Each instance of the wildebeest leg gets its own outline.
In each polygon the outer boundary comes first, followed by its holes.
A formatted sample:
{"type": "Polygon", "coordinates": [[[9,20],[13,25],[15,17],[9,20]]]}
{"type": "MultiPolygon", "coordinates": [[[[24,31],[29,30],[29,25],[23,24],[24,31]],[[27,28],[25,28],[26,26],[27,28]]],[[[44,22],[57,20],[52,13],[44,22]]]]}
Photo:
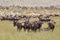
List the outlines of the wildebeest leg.
{"type": "Polygon", "coordinates": [[[41,29],[40,31],[41,28],[38,28],[40,33],[41,29]]]}
{"type": "Polygon", "coordinates": [[[17,31],[19,31],[23,28],[20,28],[20,26],[17,26],[17,31]]]}
{"type": "Polygon", "coordinates": [[[18,26],[17,28],[17,32],[19,30],[18,26]]]}
{"type": "Polygon", "coordinates": [[[54,30],[55,29],[52,29],[52,33],[54,30]]]}
{"type": "Polygon", "coordinates": [[[24,31],[26,31],[26,27],[24,27],[24,31]]]}
{"type": "Polygon", "coordinates": [[[18,26],[17,28],[17,32],[19,30],[18,26]]]}
{"type": "Polygon", "coordinates": [[[23,30],[26,31],[26,28],[23,30]]]}
{"type": "Polygon", "coordinates": [[[52,32],[54,31],[54,27],[53,25],[52,32]]]}
{"type": "Polygon", "coordinates": [[[3,19],[0,20],[3,21],[3,19]]]}
{"type": "Polygon", "coordinates": [[[22,26],[23,30],[26,31],[25,28],[25,26],[22,26]]]}
{"type": "Polygon", "coordinates": [[[38,27],[40,33],[41,30],[41,27],[38,27]]]}
{"type": "Polygon", "coordinates": [[[23,29],[21,28],[23,27],[19,28],[19,32],[23,29]]]}
{"type": "Polygon", "coordinates": [[[34,28],[34,32],[36,32],[37,28],[34,28]]]}
{"type": "Polygon", "coordinates": [[[15,27],[16,25],[14,22],[13,26],[15,27]]]}
{"type": "Polygon", "coordinates": [[[31,31],[34,31],[34,27],[31,27],[31,31]]]}
{"type": "Polygon", "coordinates": [[[28,31],[29,33],[30,29],[29,27],[27,31],[28,31]]]}
{"type": "Polygon", "coordinates": [[[48,27],[43,29],[46,31],[49,31],[51,29],[48,27]]]}
{"type": "Polygon", "coordinates": [[[38,30],[36,29],[33,31],[36,32],[38,30]]]}

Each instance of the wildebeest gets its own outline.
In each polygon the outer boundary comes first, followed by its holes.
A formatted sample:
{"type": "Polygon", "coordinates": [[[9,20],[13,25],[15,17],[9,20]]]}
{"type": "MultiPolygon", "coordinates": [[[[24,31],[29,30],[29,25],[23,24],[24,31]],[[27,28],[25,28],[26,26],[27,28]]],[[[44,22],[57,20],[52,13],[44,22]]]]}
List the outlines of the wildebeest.
{"type": "Polygon", "coordinates": [[[51,19],[48,17],[47,16],[43,18],[40,16],[38,17],[39,21],[45,22],[49,22],[51,19]]]}
{"type": "Polygon", "coordinates": [[[29,32],[32,26],[32,25],[29,21],[25,21],[27,22],[24,22],[24,26],[23,27],[25,32],[27,30],[29,32]]]}
{"type": "Polygon", "coordinates": [[[51,20],[52,19],[47,18],[44,18],[40,19],[40,21],[45,22],[47,22],[51,20]]]}
{"type": "Polygon", "coordinates": [[[14,26],[16,26],[18,27],[16,28],[21,30],[23,27],[24,31],[28,30],[29,32],[31,25],[31,23],[29,21],[29,17],[26,17],[25,22],[23,22],[24,24],[23,26],[22,23],[18,22],[15,20],[13,22],[14,26]]]}
{"type": "Polygon", "coordinates": [[[54,16],[58,16],[56,17],[60,16],[60,14],[56,14],[58,13],[54,14],[54,16]]]}
{"type": "Polygon", "coordinates": [[[23,28],[24,28],[24,31],[28,30],[29,31],[30,30],[32,25],[29,21],[30,17],[26,16],[26,17],[23,28]]]}
{"type": "Polygon", "coordinates": [[[37,25],[38,24],[37,30],[38,28],[39,30],[39,32],[41,28],[43,23],[42,21],[38,21],[37,25]]]}
{"type": "Polygon", "coordinates": [[[1,16],[1,21],[6,20],[19,20],[20,18],[21,17],[14,15],[16,16],[10,15],[4,15],[6,16],[1,16]]]}
{"type": "Polygon", "coordinates": [[[37,30],[38,28],[39,30],[39,32],[42,26],[42,22],[40,21],[36,21],[34,22],[33,22],[31,30],[36,32],[37,30]]]}
{"type": "Polygon", "coordinates": [[[38,18],[39,20],[40,21],[44,22],[48,22],[52,19],[48,18],[38,18]]]}
{"type": "Polygon", "coordinates": [[[13,22],[13,26],[17,26],[17,30],[20,31],[22,28],[22,23],[19,22],[15,20],[13,22]]]}
{"type": "Polygon", "coordinates": [[[57,22],[54,22],[53,20],[49,22],[48,25],[48,29],[51,29],[53,33],[55,27],[55,23],[57,22]]]}
{"type": "Polygon", "coordinates": [[[33,22],[31,29],[31,30],[36,32],[38,25],[36,20],[35,22],[33,22]]]}
{"type": "Polygon", "coordinates": [[[17,21],[17,20],[13,20],[13,25],[15,28],[17,21]]]}

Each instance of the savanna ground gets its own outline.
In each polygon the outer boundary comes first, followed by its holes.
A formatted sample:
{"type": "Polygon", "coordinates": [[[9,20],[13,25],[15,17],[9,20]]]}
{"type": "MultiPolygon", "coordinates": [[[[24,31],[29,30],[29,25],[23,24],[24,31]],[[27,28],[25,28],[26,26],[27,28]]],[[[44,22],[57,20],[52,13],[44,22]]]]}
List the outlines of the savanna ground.
{"type": "MultiPolygon", "coordinates": [[[[60,40],[60,17],[52,17],[52,19],[56,21],[56,26],[54,30],[54,32],[48,31],[43,31],[37,32],[39,31],[35,32],[24,32],[23,30],[20,32],[17,31],[16,27],[14,27],[12,23],[14,22],[10,21],[0,21],[0,40],[60,40]]],[[[45,22],[42,27],[46,27],[47,25],[45,22]]]]}

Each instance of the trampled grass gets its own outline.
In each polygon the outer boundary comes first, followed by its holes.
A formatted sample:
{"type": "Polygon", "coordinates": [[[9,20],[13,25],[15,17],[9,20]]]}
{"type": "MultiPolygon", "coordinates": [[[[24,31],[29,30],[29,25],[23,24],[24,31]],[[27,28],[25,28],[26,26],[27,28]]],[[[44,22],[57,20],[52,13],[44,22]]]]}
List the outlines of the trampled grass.
{"type": "MultiPolygon", "coordinates": [[[[17,31],[16,27],[14,27],[12,23],[14,22],[10,21],[0,21],[0,40],[60,40],[60,17],[53,17],[52,20],[53,18],[56,22],[56,26],[54,32],[49,31],[45,31],[37,32],[39,31],[35,32],[24,32],[23,30],[20,32],[17,31]]],[[[47,26],[45,24],[42,26],[47,26]]]]}

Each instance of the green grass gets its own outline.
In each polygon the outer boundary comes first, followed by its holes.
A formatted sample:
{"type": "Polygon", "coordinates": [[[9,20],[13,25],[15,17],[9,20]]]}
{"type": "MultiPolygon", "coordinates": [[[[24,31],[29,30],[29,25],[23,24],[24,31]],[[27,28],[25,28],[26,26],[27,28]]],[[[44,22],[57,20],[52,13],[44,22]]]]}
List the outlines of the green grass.
{"type": "MultiPolygon", "coordinates": [[[[53,17],[52,20],[53,18],[56,22],[56,26],[54,32],[49,31],[45,31],[37,32],[39,31],[35,32],[24,32],[23,30],[20,32],[17,31],[16,27],[14,27],[12,23],[14,22],[10,21],[0,21],[0,40],[60,40],[60,17],[53,17]]],[[[46,26],[48,26],[44,24],[43,27],[46,26]]]]}

